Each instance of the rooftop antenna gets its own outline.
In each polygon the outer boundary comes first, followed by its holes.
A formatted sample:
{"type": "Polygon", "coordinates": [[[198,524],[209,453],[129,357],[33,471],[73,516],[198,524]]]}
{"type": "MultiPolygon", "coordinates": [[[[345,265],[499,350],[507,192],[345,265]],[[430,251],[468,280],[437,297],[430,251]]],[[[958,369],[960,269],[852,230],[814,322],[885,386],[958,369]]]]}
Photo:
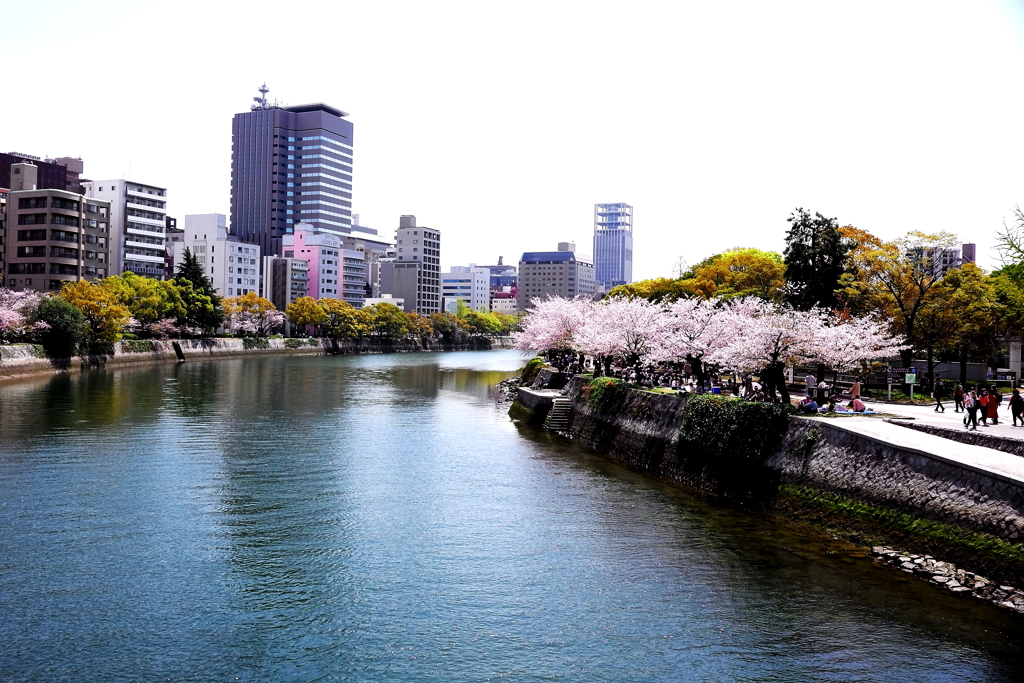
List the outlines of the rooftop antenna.
{"type": "Polygon", "coordinates": [[[257,104],[251,106],[251,111],[255,111],[261,109],[269,109],[266,95],[269,91],[265,83],[257,90],[261,93],[261,97],[254,97],[253,99],[257,104]]]}

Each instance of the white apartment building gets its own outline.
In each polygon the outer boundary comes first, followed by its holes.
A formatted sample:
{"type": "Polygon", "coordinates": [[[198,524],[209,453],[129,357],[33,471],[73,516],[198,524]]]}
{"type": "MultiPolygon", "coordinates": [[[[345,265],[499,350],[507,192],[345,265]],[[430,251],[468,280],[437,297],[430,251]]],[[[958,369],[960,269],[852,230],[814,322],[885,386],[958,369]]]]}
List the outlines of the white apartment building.
{"type": "Polygon", "coordinates": [[[124,179],[87,181],[83,182],[85,196],[109,201],[111,205],[109,244],[110,254],[109,273],[114,274],[130,271],[139,275],[163,280],[165,276],[165,238],[167,189],[124,179]]]}
{"type": "Polygon", "coordinates": [[[490,292],[490,271],[486,268],[455,266],[448,272],[440,273],[441,288],[446,310],[448,306],[447,299],[461,300],[474,311],[482,311],[489,306],[490,292]]]}
{"type": "Polygon", "coordinates": [[[172,243],[174,250],[174,270],[178,268],[184,257],[185,248],[191,250],[221,296],[231,297],[259,291],[261,249],[258,245],[243,243],[228,232],[226,215],[221,214],[185,215],[183,240],[172,243]]]}

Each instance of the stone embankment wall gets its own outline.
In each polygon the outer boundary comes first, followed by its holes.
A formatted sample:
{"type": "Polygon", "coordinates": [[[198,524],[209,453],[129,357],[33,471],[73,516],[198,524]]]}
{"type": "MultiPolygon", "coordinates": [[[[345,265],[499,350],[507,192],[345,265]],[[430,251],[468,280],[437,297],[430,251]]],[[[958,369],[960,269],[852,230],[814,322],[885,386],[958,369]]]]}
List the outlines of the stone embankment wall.
{"type": "Polygon", "coordinates": [[[681,453],[679,446],[679,429],[688,394],[672,395],[633,391],[620,409],[610,413],[599,412],[589,404],[586,393],[589,382],[577,376],[568,383],[565,393],[572,401],[572,416],[568,436],[635,470],[689,485],[700,485],[703,481],[700,472],[687,469],[685,448],[681,453]]]}
{"type": "Polygon", "coordinates": [[[781,473],[780,482],[840,495],[844,497],[1014,541],[1024,538],[1024,486],[1010,478],[978,471],[860,435],[823,421],[813,421],[794,416],[780,451],[766,462],[769,467],[781,473]]]}
{"type": "Polygon", "coordinates": [[[496,348],[511,348],[511,338],[473,339],[470,344],[458,345],[444,344],[437,341],[371,339],[337,341],[319,338],[272,338],[258,340],[257,344],[243,338],[205,338],[181,340],[144,340],[124,341],[113,344],[111,354],[80,356],[68,359],[51,359],[44,356],[41,347],[29,344],[8,346],[0,346],[0,379],[57,372],[80,371],[97,368],[149,363],[174,362],[187,360],[274,354],[282,355],[388,353],[430,351],[485,350],[496,348]]]}

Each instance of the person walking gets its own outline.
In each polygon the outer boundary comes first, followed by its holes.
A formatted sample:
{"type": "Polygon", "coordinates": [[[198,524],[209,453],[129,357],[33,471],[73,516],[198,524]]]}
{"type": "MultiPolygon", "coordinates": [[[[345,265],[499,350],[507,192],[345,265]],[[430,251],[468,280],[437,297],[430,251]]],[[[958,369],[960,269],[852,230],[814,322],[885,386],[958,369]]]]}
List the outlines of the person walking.
{"type": "Polygon", "coordinates": [[[973,390],[965,396],[965,405],[967,413],[964,423],[968,430],[977,431],[977,417],[979,409],[979,398],[973,390]]]}
{"type": "Polygon", "coordinates": [[[1014,389],[1009,401],[1009,405],[1013,421],[1013,427],[1017,426],[1017,421],[1020,420],[1022,428],[1024,425],[1024,397],[1021,396],[1019,389],[1014,389]]]}
{"type": "Polygon", "coordinates": [[[989,395],[990,399],[988,407],[988,417],[993,425],[998,424],[998,409],[1002,401],[1002,394],[994,384],[989,387],[989,395]]]}
{"type": "Polygon", "coordinates": [[[934,412],[945,412],[944,406],[942,404],[942,400],[944,393],[944,387],[940,379],[936,379],[933,388],[933,396],[936,401],[936,406],[934,412]]]}
{"type": "Polygon", "coordinates": [[[955,405],[955,412],[959,413],[965,410],[964,405],[964,390],[961,384],[957,383],[953,396],[955,405]]]}
{"type": "Polygon", "coordinates": [[[980,419],[981,426],[989,426],[987,422],[988,412],[988,405],[990,400],[987,389],[982,388],[977,394],[978,412],[978,416],[980,419]]]}

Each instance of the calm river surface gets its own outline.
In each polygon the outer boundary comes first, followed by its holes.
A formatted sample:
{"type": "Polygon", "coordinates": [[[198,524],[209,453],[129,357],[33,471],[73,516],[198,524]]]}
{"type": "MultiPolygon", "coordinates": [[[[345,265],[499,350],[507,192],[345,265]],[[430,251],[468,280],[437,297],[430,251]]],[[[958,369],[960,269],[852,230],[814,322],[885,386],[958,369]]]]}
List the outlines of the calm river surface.
{"type": "Polygon", "coordinates": [[[591,681],[1017,681],[1024,675],[1024,620],[977,601],[955,598],[898,572],[877,568],[851,548],[670,488],[614,466],[563,440],[513,424],[488,389],[523,363],[515,351],[344,357],[273,357],[153,366],[2,384],[0,394],[0,681],[460,681],[569,679],[591,681]]]}

